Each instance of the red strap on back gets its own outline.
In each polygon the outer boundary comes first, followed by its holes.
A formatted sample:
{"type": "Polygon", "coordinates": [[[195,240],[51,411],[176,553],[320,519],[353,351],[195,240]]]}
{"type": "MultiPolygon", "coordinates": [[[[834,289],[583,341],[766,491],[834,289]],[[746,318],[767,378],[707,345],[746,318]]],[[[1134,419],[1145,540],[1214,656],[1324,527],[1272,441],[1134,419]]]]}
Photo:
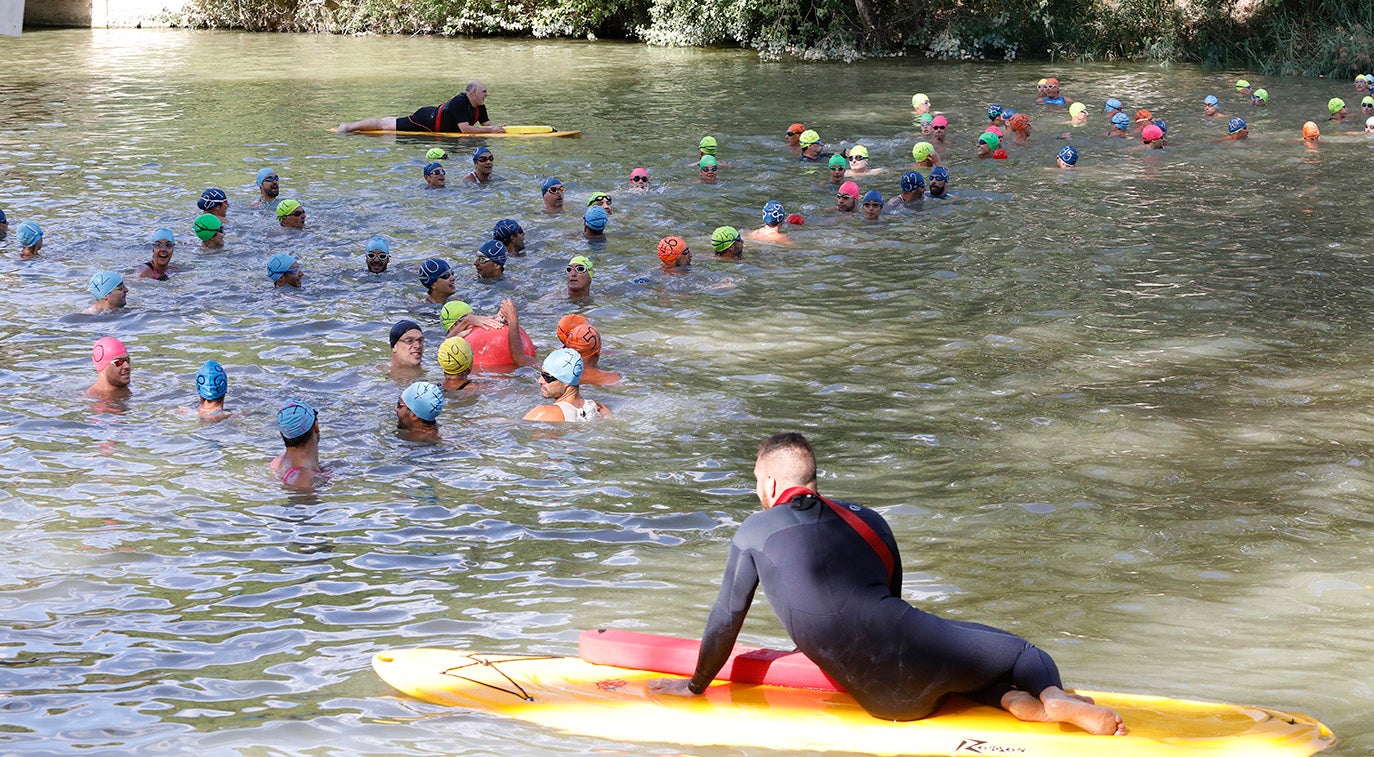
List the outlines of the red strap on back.
{"type": "Polygon", "coordinates": [[[439,106],[436,112],[436,117],[433,132],[436,133],[441,133],[441,122],[442,114],[447,103],[446,101],[439,106]]]}
{"type": "Polygon", "coordinates": [[[775,506],[791,500],[797,496],[808,495],[818,498],[828,506],[864,539],[878,556],[885,569],[890,583],[894,572],[894,559],[891,552],[876,531],[853,511],[805,487],[788,488],[776,499],[775,506]]]}

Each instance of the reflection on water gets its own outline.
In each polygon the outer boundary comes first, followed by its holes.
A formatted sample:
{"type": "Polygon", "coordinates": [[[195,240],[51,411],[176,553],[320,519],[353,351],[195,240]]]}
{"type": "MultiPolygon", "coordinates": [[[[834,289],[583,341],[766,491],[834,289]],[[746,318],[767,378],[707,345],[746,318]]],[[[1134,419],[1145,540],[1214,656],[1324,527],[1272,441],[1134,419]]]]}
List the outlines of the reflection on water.
{"type": "MultiPolygon", "coordinates": [[[[0,493],[0,617],[10,631],[0,643],[2,744],[117,751],[332,752],[581,754],[607,745],[395,699],[366,666],[373,651],[403,644],[569,653],[580,629],[609,625],[685,635],[699,633],[732,527],[752,510],[751,450],[766,433],[800,428],[818,442],[828,491],[885,508],[905,550],[909,597],[940,613],[1002,625],[1042,643],[1078,685],[1306,709],[1333,725],[1350,754],[1374,748],[1368,710],[1370,578],[1365,554],[1374,496],[1369,456],[1371,266],[1362,185],[1374,142],[1339,135],[1305,151],[1296,130],[1345,84],[1276,80],[1272,107],[1252,115],[1249,143],[1219,143],[1224,126],[1196,117],[1204,94],[1228,95],[1229,73],[1097,65],[1058,70],[1068,95],[1094,104],[1115,95],[1168,119],[1174,145],[1159,154],[1075,131],[1079,170],[1052,170],[1067,118],[1029,105],[1039,66],[761,63],[749,52],[668,50],[609,44],[118,31],[39,32],[2,44],[6,114],[0,125],[0,209],[46,228],[42,258],[20,263],[13,237],[1,243],[0,454],[10,477],[0,493]],[[627,380],[586,392],[616,409],[613,422],[556,431],[512,422],[539,400],[532,372],[483,377],[480,397],[449,403],[439,445],[413,445],[395,434],[396,386],[382,372],[390,323],[411,316],[427,327],[430,378],[439,326],[415,279],[418,262],[437,255],[456,266],[460,296],[484,314],[512,294],[542,354],[566,311],[587,313],[607,344],[602,364],[627,380]],[[886,173],[860,182],[891,197],[911,149],[910,93],[920,90],[952,117],[952,199],[868,222],[833,216],[834,189],[778,148],[785,125],[801,119],[835,147],[862,142],[886,173]],[[343,120],[406,112],[455,93],[469,77],[486,79],[496,120],[583,129],[581,140],[492,140],[498,181],[480,188],[423,191],[424,139],[337,138],[327,128],[343,120]],[[272,411],[293,394],[317,406],[331,482],[310,496],[286,493],[265,469],[280,447],[272,411]],[[164,283],[133,279],[126,312],[86,317],[85,281],[99,268],[134,271],[159,225],[177,231],[176,276],[164,283]],[[710,260],[707,238],[717,225],[753,228],[768,198],[807,216],[788,248],[751,244],[740,264],[710,260]],[[117,414],[87,400],[90,342],[106,333],[125,340],[135,358],[134,395],[117,414]],[[596,250],[592,301],[572,306],[563,295],[565,260],[584,251],[578,215],[594,190],[615,195],[607,243],[596,250]],[[1032,114],[1036,136],[1003,164],[973,160],[971,142],[992,100],[1032,114]],[[532,246],[496,287],[477,283],[471,261],[498,219],[522,223],[532,246]],[[308,209],[308,231],[286,235],[253,202],[253,173],[267,165],[308,209]],[[198,364],[213,357],[229,370],[231,419],[204,427],[187,418],[198,364]],[[210,185],[230,193],[226,248],[201,252],[189,230],[196,197],[210,185]],[[698,255],[690,276],[662,276],[653,247],[666,234],[684,235],[698,255]],[[307,276],[301,291],[271,290],[265,262],[276,251],[299,256],[307,276]],[[699,185],[691,161],[702,134],[720,139],[721,183],[699,185]],[[362,273],[365,240],[379,233],[392,241],[392,271],[380,281],[362,273]],[[569,188],[562,216],[540,214],[539,181],[554,174],[569,188]],[[626,181],[634,166],[648,167],[655,189],[637,195],[626,181]]],[[[782,630],[761,607],[746,628],[747,641],[780,643],[782,630]]],[[[452,174],[465,173],[472,142],[452,146],[452,174]]]]}

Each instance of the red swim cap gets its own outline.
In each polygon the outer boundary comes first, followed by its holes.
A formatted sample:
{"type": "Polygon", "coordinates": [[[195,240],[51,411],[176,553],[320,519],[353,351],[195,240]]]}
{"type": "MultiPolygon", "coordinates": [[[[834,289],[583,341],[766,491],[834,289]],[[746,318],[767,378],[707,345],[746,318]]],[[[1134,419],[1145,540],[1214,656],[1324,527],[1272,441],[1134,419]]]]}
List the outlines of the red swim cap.
{"type": "Polygon", "coordinates": [[[568,347],[568,342],[571,332],[580,325],[589,323],[585,317],[578,314],[570,314],[562,317],[558,323],[557,328],[557,335],[561,344],[568,347]]]}
{"type": "Polygon", "coordinates": [[[575,350],[584,358],[588,358],[599,353],[601,346],[601,340],[598,331],[589,323],[584,323],[575,327],[570,331],[566,345],[575,350]]]}
{"type": "Polygon", "coordinates": [[[786,223],[794,225],[804,225],[804,219],[802,215],[798,213],[792,213],[786,219],[786,223]]]}

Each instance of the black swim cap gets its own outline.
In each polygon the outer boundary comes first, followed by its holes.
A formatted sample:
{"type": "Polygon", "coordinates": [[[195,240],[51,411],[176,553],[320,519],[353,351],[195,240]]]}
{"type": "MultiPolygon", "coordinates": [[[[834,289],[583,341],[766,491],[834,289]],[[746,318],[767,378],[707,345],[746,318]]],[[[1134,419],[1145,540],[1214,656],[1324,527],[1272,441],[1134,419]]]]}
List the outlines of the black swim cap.
{"type": "Polygon", "coordinates": [[[394,348],[404,334],[412,330],[421,330],[421,326],[413,321],[409,320],[403,320],[398,322],[391,328],[389,336],[390,346],[394,348]]]}

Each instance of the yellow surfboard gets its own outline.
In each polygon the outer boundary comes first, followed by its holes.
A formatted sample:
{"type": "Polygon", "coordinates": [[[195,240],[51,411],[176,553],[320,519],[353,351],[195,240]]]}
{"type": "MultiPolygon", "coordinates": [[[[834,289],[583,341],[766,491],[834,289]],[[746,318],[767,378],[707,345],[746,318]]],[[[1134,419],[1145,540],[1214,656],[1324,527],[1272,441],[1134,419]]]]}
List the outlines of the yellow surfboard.
{"type": "Polygon", "coordinates": [[[459,138],[493,138],[516,137],[549,137],[553,138],[568,137],[579,137],[582,132],[578,130],[560,131],[551,126],[543,125],[508,125],[505,132],[495,133],[436,132],[416,131],[374,130],[362,130],[352,133],[378,135],[387,134],[454,139],[459,138]]]}
{"type": "Polygon", "coordinates": [[[374,655],[373,668],[392,687],[427,702],[494,713],[570,733],[624,742],[749,746],[796,752],[839,751],[891,755],[952,755],[989,754],[1056,757],[1220,754],[1253,757],[1264,755],[1310,755],[1336,743],[1331,731],[1310,716],[1267,709],[1127,694],[1079,691],[1121,713],[1131,733],[1123,737],[1094,736],[1065,725],[1021,722],[1003,711],[954,696],[934,717],[908,722],[881,721],[865,713],[847,693],[717,681],[700,697],[686,698],[651,694],[645,684],[663,674],[590,663],[575,657],[508,655],[424,648],[389,650],[374,655]]]}

